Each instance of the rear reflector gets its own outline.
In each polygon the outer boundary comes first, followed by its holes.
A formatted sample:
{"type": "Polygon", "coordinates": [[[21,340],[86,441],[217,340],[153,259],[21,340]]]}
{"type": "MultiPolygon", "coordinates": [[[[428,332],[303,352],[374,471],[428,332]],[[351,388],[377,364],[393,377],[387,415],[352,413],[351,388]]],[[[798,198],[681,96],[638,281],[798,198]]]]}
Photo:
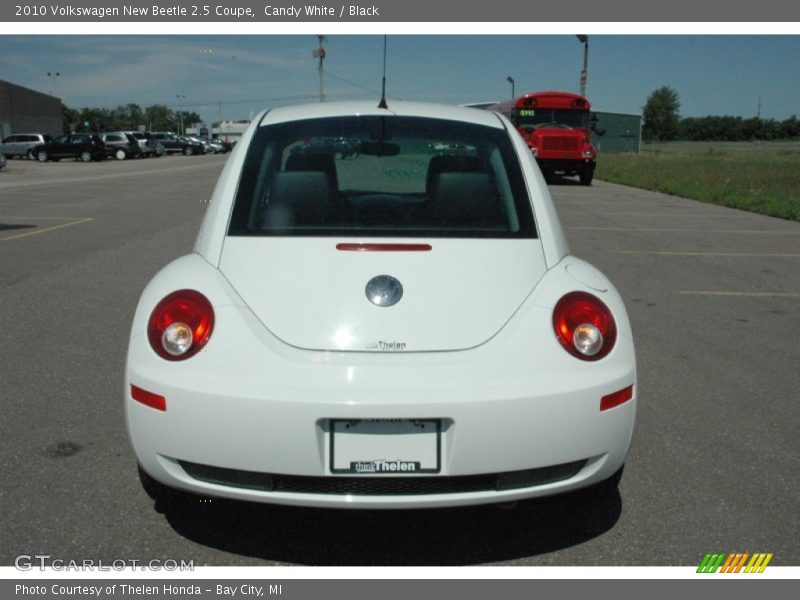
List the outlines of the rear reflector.
{"type": "Polygon", "coordinates": [[[633,398],[633,385],[632,385],[620,390],[602,397],[599,410],[604,411],[622,404],[633,398]]]}
{"type": "Polygon", "coordinates": [[[414,244],[392,243],[338,243],[336,249],[342,251],[373,252],[397,252],[420,251],[432,251],[432,246],[428,244],[414,244]]]}
{"type": "Polygon", "coordinates": [[[166,411],[166,402],[165,397],[152,393],[131,384],[131,395],[132,399],[152,408],[162,411],[166,411]]]}

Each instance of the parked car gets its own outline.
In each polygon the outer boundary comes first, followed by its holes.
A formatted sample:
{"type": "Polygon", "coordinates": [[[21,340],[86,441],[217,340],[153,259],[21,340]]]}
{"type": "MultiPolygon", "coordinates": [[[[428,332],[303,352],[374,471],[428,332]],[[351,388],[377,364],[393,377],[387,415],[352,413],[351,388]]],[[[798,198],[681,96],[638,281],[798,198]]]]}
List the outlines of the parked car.
{"type": "Polygon", "coordinates": [[[276,108],[259,114],[241,139],[242,147],[221,174],[192,252],[167,265],[145,287],[135,312],[128,346],[124,398],[127,424],[145,490],[162,503],[181,498],[171,490],[269,503],[342,508],[420,508],[508,502],[590,488],[582,499],[603,504],[602,496],[615,497],[633,432],[638,389],[631,327],[621,295],[599,270],[570,254],[549,191],[526,143],[509,121],[497,113],[461,107],[397,102],[382,110],[372,101],[276,108]],[[359,154],[336,160],[334,140],[343,135],[359,154]],[[325,148],[325,152],[290,152],[297,145],[325,148]],[[438,142],[457,149],[456,155],[429,146],[438,142]]]}
{"type": "Polygon", "coordinates": [[[158,157],[163,156],[166,152],[166,148],[153,139],[152,143],[148,138],[146,132],[136,131],[127,131],[126,133],[134,137],[137,141],[140,147],[142,157],[158,157]]]}
{"type": "Polygon", "coordinates": [[[209,154],[215,152],[209,140],[198,138],[194,136],[184,136],[193,143],[202,145],[203,149],[202,154],[209,154]]]}
{"type": "Polygon", "coordinates": [[[53,161],[57,162],[64,158],[74,158],[86,162],[102,160],[106,158],[106,150],[104,142],[97,134],[85,133],[74,133],[60,136],[47,143],[36,146],[30,150],[39,162],[53,161]]]}
{"type": "Polygon", "coordinates": [[[2,152],[8,158],[12,158],[17,157],[21,158],[26,157],[32,159],[36,158],[30,154],[30,150],[35,147],[53,140],[50,135],[38,133],[17,133],[9,136],[3,139],[1,148],[2,152]]]}
{"type": "Polygon", "coordinates": [[[7,160],[4,154],[0,154],[0,169],[2,169],[6,167],[7,165],[7,160]]]}
{"type": "Polygon", "coordinates": [[[159,157],[163,156],[167,153],[165,148],[162,144],[155,140],[147,140],[145,144],[147,150],[150,154],[150,156],[159,157]]]}
{"type": "Polygon", "coordinates": [[[123,160],[127,158],[138,158],[142,156],[142,151],[138,142],[134,136],[125,132],[106,132],[99,135],[105,144],[108,157],[112,157],[118,160],[123,160]]]}
{"type": "Polygon", "coordinates": [[[299,146],[295,146],[291,151],[317,154],[322,153],[327,154],[331,154],[337,159],[358,157],[359,149],[359,140],[350,139],[344,136],[320,137],[315,136],[299,146]]]}
{"type": "Polygon", "coordinates": [[[163,145],[167,153],[182,153],[187,156],[195,154],[202,154],[205,152],[204,145],[200,142],[193,142],[184,136],[180,136],[172,132],[148,132],[148,139],[153,140],[163,145]]]}
{"type": "Polygon", "coordinates": [[[215,138],[210,141],[220,145],[224,148],[224,152],[228,152],[232,151],[234,144],[230,142],[220,138],[215,138]]]}

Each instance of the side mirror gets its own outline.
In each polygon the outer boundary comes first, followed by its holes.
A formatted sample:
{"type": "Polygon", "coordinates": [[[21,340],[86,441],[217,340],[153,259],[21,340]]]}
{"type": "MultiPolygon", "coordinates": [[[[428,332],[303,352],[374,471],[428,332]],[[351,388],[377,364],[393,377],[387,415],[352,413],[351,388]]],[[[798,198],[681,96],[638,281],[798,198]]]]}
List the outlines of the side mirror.
{"type": "Polygon", "coordinates": [[[595,112],[591,112],[590,114],[589,121],[593,123],[596,123],[599,119],[599,117],[597,113],[595,112]]]}

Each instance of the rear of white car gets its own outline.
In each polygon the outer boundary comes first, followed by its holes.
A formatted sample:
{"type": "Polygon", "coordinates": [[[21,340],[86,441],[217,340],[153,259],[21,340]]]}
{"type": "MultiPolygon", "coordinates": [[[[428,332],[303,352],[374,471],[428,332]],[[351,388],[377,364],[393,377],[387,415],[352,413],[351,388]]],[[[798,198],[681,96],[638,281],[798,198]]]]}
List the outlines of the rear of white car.
{"type": "Polygon", "coordinates": [[[222,172],[193,254],[174,261],[145,288],[133,322],[124,399],[131,438],[147,483],[206,495],[306,506],[408,508],[502,502],[569,491],[607,480],[620,471],[629,447],[634,423],[636,370],[630,327],[620,295],[600,272],[569,254],[545,185],[521,138],[503,118],[477,110],[427,105],[395,105],[386,110],[362,103],[272,110],[255,120],[222,172]],[[358,151],[341,153],[330,140],[343,140],[358,151]]]}

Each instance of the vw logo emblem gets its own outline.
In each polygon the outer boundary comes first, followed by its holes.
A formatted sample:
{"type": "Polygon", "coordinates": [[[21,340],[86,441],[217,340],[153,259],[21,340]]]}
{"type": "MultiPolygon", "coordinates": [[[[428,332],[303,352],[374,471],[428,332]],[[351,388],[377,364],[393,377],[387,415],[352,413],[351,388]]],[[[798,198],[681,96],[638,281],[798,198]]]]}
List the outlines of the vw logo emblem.
{"type": "Polygon", "coordinates": [[[367,298],[376,306],[387,307],[394,305],[403,297],[403,288],[400,282],[394,277],[387,275],[378,275],[370,280],[367,284],[365,290],[367,298]]]}

